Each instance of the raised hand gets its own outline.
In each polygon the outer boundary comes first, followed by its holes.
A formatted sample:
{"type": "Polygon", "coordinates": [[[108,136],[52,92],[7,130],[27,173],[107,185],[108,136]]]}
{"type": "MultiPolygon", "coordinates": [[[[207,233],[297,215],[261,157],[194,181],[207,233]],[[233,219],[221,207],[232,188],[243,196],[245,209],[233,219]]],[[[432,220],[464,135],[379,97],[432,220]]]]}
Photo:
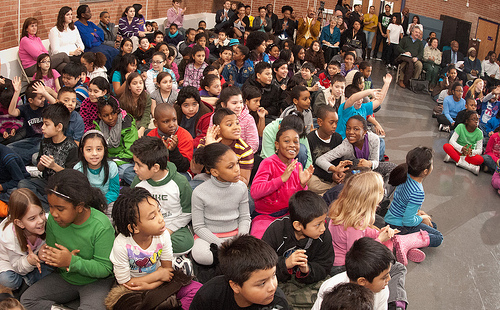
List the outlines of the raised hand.
{"type": "Polygon", "coordinates": [[[208,128],[207,133],[205,139],[205,145],[216,143],[220,142],[222,139],[222,137],[218,137],[218,136],[220,132],[220,127],[217,125],[213,125],[208,128]]]}
{"type": "Polygon", "coordinates": [[[290,177],[292,173],[295,169],[298,161],[299,160],[295,159],[290,163],[289,163],[287,167],[281,177],[281,178],[283,182],[287,182],[290,177]]]}
{"type": "Polygon", "coordinates": [[[63,246],[56,243],[56,248],[48,246],[44,249],[43,248],[43,253],[42,257],[47,264],[56,267],[62,268],[66,267],[68,270],[70,265],[71,261],[73,255],[77,255],[81,250],[74,250],[70,252],[67,248],[63,246]]]}
{"type": "Polygon", "coordinates": [[[383,78],[383,81],[385,85],[386,83],[389,84],[391,83],[393,78],[391,74],[387,73],[383,78]]]}
{"type": "Polygon", "coordinates": [[[314,167],[315,166],[311,165],[306,169],[304,171],[300,165],[299,176],[300,182],[303,188],[304,187],[305,187],[312,176],[314,171],[314,167]]]}

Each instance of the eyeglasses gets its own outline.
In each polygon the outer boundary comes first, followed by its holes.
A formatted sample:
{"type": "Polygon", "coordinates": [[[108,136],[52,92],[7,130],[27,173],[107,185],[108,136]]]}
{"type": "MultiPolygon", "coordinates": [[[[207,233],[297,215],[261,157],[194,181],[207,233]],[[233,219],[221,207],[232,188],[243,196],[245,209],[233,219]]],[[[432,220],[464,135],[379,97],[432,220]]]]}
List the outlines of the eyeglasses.
{"type": "Polygon", "coordinates": [[[48,60],[43,60],[45,61],[41,61],[40,63],[45,64],[45,63],[49,63],[52,61],[48,60]]]}
{"type": "Polygon", "coordinates": [[[161,64],[165,61],[152,61],[153,64],[161,64]]]}

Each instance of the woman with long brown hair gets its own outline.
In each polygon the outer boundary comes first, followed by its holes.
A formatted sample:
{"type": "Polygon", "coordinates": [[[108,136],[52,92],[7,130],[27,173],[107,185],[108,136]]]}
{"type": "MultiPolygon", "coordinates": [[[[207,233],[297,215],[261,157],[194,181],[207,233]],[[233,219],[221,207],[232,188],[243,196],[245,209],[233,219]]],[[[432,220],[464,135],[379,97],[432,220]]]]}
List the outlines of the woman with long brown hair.
{"type": "Polygon", "coordinates": [[[70,57],[71,61],[80,62],[80,56],[83,54],[85,47],[82,41],[79,33],[73,22],[73,13],[71,8],[67,6],[63,6],[59,11],[56,24],[49,32],[49,37],[51,56],[62,52],[63,53],[70,57]]]}

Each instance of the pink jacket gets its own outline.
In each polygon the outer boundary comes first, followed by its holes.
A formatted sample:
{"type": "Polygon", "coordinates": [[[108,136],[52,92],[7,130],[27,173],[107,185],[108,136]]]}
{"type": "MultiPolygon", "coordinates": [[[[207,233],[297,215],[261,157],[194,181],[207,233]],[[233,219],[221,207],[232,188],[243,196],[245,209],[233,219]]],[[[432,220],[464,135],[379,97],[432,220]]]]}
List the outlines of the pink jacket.
{"type": "Polygon", "coordinates": [[[332,241],[335,255],[334,266],[341,266],[345,265],[345,258],[346,254],[349,250],[354,242],[359,239],[363,237],[369,237],[377,240],[379,233],[377,230],[369,227],[364,230],[359,230],[352,227],[348,227],[347,230],[344,230],[344,225],[333,225],[330,221],[329,228],[332,237],[332,241]]]}
{"type": "Polygon", "coordinates": [[[275,154],[264,159],[260,164],[251,186],[251,195],[255,203],[255,210],[261,214],[271,214],[288,208],[288,202],[290,197],[296,192],[302,190],[306,190],[307,186],[303,188],[300,183],[299,174],[299,169],[300,163],[298,163],[287,182],[284,183],[281,178],[287,166],[275,154]]]}
{"type": "Polygon", "coordinates": [[[42,43],[41,39],[38,37],[33,35],[29,35],[24,37],[20,40],[19,49],[19,57],[24,68],[28,68],[36,64],[37,57],[43,53],[48,53],[48,52],[42,43]]]}
{"type": "Polygon", "coordinates": [[[499,158],[500,158],[500,133],[497,132],[491,136],[486,147],[485,154],[485,155],[489,155],[496,163],[499,158]]]}
{"type": "Polygon", "coordinates": [[[167,23],[166,27],[170,27],[171,24],[174,23],[180,28],[183,27],[184,14],[183,16],[182,13],[183,9],[179,8],[179,13],[177,13],[173,7],[167,10],[167,23]]]}
{"type": "MultiPolygon", "coordinates": [[[[243,110],[238,118],[239,123],[241,128],[241,139],[247,143],[251,147],[254,154],[256,153],[259,147],[259,140],[257,128],[255,121],[249,113],[247,106],[245,105],[243,110]]],[[[213,125],[213,114],[210,119],[209,127],[213,125]]]]}

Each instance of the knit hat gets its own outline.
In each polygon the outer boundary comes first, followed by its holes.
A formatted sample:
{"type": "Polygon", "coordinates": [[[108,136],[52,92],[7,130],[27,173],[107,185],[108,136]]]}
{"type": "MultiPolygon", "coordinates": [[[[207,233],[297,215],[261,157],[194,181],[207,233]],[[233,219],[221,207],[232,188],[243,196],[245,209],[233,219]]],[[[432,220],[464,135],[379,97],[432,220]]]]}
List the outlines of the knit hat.
{"type": "Polygon", "coordinates": [[[237,39],[231,39],[229,43],[229,46],[239,45],[240,43],[241,42],[237,39]]]}

